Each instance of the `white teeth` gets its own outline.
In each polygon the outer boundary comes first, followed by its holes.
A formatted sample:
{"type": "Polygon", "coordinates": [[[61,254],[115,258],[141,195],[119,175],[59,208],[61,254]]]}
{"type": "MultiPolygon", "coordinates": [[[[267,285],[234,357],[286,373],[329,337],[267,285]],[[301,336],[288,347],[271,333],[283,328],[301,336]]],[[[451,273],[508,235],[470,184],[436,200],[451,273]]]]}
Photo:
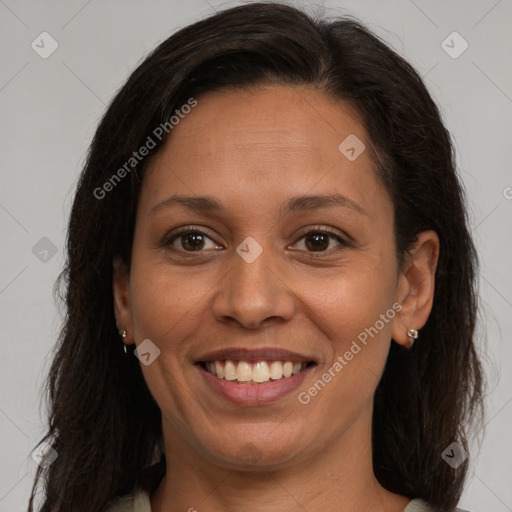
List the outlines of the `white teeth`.
{"type": "Polygon", "coordinates": [[[238,364],[236,372],[236,379],[240,382],[248,382],[253,379],[252,378],[252,370],[250,364],[246,362],[242,361],[241,360],[238,364]]]}
{"type": "Polygon", "coordinates": [[[279,361],[259,361],[251,363],[246,361],[238,361],[226,360],[225,362],[219,361],[212,361],[205,364],[206,369],[211,373],[219,378],[223,378],[229,381],[235,381],[245,383],[262,383],[283,378],[288,378],[299,373],[307,366],[307,363],[293,363],[290,361],[283,362],[279,361]]]}
{"type": "Polygon", "coordinates": [[[279,361],[273,361],[270,366],[270,378],[274,380],[277,380],[283,377],[283,366],[281,362],[279,361]]]}
{"type": "Polygon", "coordinates": [[[285,377],[289,377],[292,375],[293,369],[293,363],[288,361],[283,365],[283,376],[285,377]]]}
{"type": "Polygon", "coordinates": [[[270,375],[268,365],[265,361],[257,362],[252,369],[252,376],[251,380],[255,382],[261,383],[262,382],[266,382],[270,380],[270,375]]]}
{"type": "Polygon", "coordinates": [[[224,378],[227,380],[236,380],[236,368],[233,362],[229,360],[227,360],[224,367],[224,378]]]}

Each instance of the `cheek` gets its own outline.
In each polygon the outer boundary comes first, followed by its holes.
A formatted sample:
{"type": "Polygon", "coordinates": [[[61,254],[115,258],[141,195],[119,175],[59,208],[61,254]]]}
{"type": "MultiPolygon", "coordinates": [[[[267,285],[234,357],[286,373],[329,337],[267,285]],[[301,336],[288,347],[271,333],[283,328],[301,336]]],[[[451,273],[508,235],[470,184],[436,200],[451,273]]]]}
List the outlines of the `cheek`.
{"type": "Polygon", "coordinates": [[[321,289],[311,283],[303,288],[309,291],[309,308],[314,307],[315,322],[327,337],[330,345],[331,359],[320,368],[320,377],[329,382],[325,394],[323,390],[317,405],[328,408],[335,404],[344,404],[348,416],[357,415],[357,411],[371,400],[384,369],[390,347],[391,329],[396,313],[395,301],[396,283],[395,265],[393,258],[383,258],[380,254],[380,258],[366,259],[360,264],[355,263],[348,268],[340,269],[338,276],[324,280],[321,293],[312,294],[310,290],[321,289]]]}
{"type": "MultiPolygon", "coordinates": [[[[301,390],[310,400],[310,420],[317,423],[317,428],[323,428],[322,423],[325,418],[325,411],[344,411],[339,417],[342,424],[350,422],[369,407],[383,372],[389,351],[391,335],[391,324],[397,312],[393,308],[393,293],[383,285],[382,279],[376,283],[359,276],[343,279],[331,284],[325,293],[323,302],[319,297],[317,312],[315,313],[317,326],[325,326],[323,330],[329,337],[331,358],[320,366],[316,381],[301,390]]],[[[341,425],[338,421],[333,421],[331,428],[335,430],[341,425]]]]}
{"type": "Polygon", "coordinates": [[[185,364],[189,342],[202,324],[201,320],[204,316],[204,299],[213,283],[208,284],[204,277],[189,273],[186,275],[175,268],[171,269],[159,263],[150,262],[150,258],[139,258],[134,255],[132,266],[130,290],[132,303],[132,316],[134,335],[137,344],[146,339],[150,339],[160,350],[159,356],[149,366],[141,365],[144,378],[152,394],[163,413],[176,429],[186,430],[187,418],[191,421],[190,404],[196,402],[186,378],[194,367],[185,364]],[[172,414],[166,415],[171,410],[172,414]]]}
{"type": "Polygon", "coordinates": [[[326,335],[332,340],[337,349],[342,350],[347,342],[354,339],[377,323],[377,330],[388,336],[391,330],[391,321],[395,315],[394,310],[389,311],[393,304],[396,291],[395,274],[385,270],[385,264],[381,267],[373,266],[367,261],[339,270],[337,274],[326,279],[312,278],[303,282],[303,297],[309,309],[314,309],[316,318],[319,326],[324,326],[326,335]],[[380,321],[382,315],[386,316],[384,321],[380,321]]]}
{"type": "Polygon", "coordinates": [[[172,342],[173,339],[180,339],[180,335],[187,331],[195,314],[204,306],[204,300],[212,286],[206,273],[201,274],[188,272],[184,272],[161,263],[144,262],[142,258],[138,261],[134,260],[132,270],[131,289],[134,330],[136,336],[150,338],[162,344],[172,342]]]}

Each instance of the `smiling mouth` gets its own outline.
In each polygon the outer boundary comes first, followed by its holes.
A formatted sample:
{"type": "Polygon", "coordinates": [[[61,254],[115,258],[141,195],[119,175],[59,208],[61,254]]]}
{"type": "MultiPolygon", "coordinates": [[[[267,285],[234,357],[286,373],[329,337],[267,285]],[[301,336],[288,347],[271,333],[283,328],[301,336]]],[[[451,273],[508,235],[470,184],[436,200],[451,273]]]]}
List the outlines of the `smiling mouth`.
{"type": "Polygon", "coordinates": [[[241,384],[260,384],[272,381],[276,381],[289,378],[303,371],[306,368],[317,364],[313,361],[306,362],[276,361],[268,361],[264,360],[260,361],[239,361],[226,359],[228,360],[204,361],[199,361],[198,364],[210,373],[219,378],[241,384]]]}

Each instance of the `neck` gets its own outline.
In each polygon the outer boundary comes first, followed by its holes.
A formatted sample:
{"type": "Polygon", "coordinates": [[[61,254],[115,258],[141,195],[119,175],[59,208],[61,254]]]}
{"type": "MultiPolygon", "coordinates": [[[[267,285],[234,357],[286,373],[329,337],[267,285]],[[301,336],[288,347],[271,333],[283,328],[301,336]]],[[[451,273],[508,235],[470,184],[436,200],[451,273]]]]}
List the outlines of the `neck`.
{"type": "Polygon", "coordinates": [[[340,512],[361,512],[369,510],[377,512],[402,512],[410,499],[386,491],[378,482],[373,474],[371,442],[371,428],[362,428],[357,423],[371,425],[367,418],[361,418],[334,442],[326,442],[322,449],[299,460],[289,461],[277,467],[263,467],[249,470],[229,469],[213,463],[202,454],[188,446],[170,429],[164,428],[167,473],[151,496],[151,512],[197,511],[202,512],[232,512],[247,509],[249,503],[251,512],[294,512],[301,509],[310,512],[333,510],[340,512]]]}

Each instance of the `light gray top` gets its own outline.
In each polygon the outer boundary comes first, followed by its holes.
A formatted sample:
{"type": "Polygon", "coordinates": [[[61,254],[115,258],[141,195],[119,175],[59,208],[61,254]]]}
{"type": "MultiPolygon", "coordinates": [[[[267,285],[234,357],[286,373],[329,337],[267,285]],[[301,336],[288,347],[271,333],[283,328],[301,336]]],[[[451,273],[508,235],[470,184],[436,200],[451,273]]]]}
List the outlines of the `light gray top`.
{"type": "MultiPolygon", "coordinates": [[[[150,494],[156,487],[163,477],[165,473],[165,465],[161,462],[149,468],[147,468],[139,480],[133,492],[125,496],[117,498],[105,512],[151,512],[150,494]]],[[[425,501],[421,499],[412,499],[402,512],[435,512],[435,509],[425,501]]],[[[468,512],[461,509],[456,509],[457,512],[468,512]]]]}
{"type": "MultiPolygon", "coordinates": [[[[151,512],[150,499],[150,492],[139,489],[131,494],[118,499],[106,512],[151,512]]],[[[424,500],[418,499],[413,499],[402,512],[435,512],[424,500]]]]}

